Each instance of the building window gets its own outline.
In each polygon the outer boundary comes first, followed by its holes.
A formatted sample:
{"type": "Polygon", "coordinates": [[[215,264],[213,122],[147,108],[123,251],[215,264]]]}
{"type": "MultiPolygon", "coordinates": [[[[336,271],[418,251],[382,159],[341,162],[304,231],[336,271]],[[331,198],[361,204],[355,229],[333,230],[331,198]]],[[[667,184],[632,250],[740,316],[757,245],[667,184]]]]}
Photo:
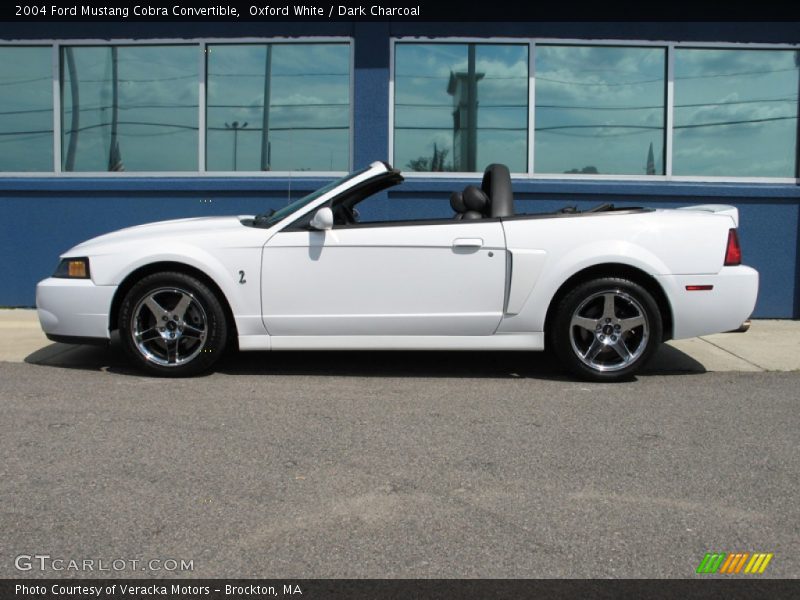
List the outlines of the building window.
{"type": "Polygon", "coordinates": [[[62,171],[196,171],[198,167],[198,46],[139,46],[91,46],[62,48],[62,171]]]}
{"type": "Polygon", "coordinates": [[[665,171],[665,116],[666,48],[537,45],[535,70],[536,84],[534,172],[551,174],[562,173],[633,175],[663,175],[665,171]]]}
{"type": "Polygon", "coordinates": [[[53,102],[52,47],[7,46],[0,48],[0,172],[24,172],[53,171],[53,102]]]}
{"type": "Polygon", "coordinates": [[[350,52],[348,43],[293,43],[286,44],[209,45],[207,64],[207,170],[212,171],[347,171],[350,165],[350,52]]]}
{"type": "Polygon", "coordinates": [[[504,162],[512,172],[525,172],[527,168],[528,132],[528,44],[444,44],[401,43],[396,45],[394,83],[394,161],[397,167],[406,170],[471,172],[480,171],[493,162],[504,162]]]}
{"type": "Polygon", "coordinates": [[[798,52],[782,50],[722,50],[677,48],[674,60],[674,147],[673,172],[677,175],[743,176],[762,177],[795,177],[798,98],[798,52]]]}

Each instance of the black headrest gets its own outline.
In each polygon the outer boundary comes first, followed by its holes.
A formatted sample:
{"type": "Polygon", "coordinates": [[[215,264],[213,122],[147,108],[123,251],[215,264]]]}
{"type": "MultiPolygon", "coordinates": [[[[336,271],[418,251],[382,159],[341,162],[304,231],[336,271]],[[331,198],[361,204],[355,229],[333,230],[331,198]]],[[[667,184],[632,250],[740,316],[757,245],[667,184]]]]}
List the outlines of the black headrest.
{"type": "Polygon", "coordinates": [[[499,164],[491,164],[486,168],[482,182],[482,188],[489,196],[491,200],[491,217],[506,217],[514,214],[513,195],[509,169],[505,165],[499,164]]]}
{"type": "Polygon", "coordinates": [[[489,203],[489,199],[486,193],[475,185],[468,185],[463,192],[463,199],[466,209],[483,213],[487,210],[489,203]]]}
{"type": "Polygon", "coordinates": [[[453,210],[457,213],[464,213],[467,209],[465,205],[462,192],[455,191],[451,194],[450,199],[450,205],[453,210]]]}

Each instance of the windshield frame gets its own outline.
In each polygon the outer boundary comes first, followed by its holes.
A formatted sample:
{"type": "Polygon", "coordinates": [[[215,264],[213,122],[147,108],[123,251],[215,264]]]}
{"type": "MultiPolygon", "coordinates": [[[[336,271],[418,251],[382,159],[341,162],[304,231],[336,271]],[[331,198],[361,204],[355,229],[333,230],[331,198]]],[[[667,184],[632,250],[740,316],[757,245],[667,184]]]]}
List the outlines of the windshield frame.
{"type": "Polygon", "coordinates": [[[301,210],[322,196],[335,189],[371,170],[373,166],[370,166],[332,181],[307,195],[300,198],[275,211],[267,217],[261,226],[265,228],[271,228],[285,219],[290,216],[301,210]]]}

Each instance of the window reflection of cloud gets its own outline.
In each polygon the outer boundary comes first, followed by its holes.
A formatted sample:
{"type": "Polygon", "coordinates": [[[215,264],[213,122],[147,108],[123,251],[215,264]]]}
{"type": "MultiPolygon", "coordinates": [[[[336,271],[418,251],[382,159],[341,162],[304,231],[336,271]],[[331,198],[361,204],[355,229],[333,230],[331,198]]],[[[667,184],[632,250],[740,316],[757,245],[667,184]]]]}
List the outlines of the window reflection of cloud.
{"type": "Polygon", "coordinates": [[[791,177],[794,173],[798,79],[794,51],[677,49],[675,61],[675,174],[777,176],[791,177]]]}
{"type": "MultiPolygon", "coordinates": [[[[349,46],[345,44],[272,44],[270,90],[269,133],[271,170],[346,170],[349,166],[350,91],[349,60],[349,46]]],[[[238,170],[260,170],[265,67],[267,54],[266,45],[214,45],[209,47],[208,112],[208,169],[225,170],[232,168],[233,139],[225,124],[235,121],[249,123],[238,135],[238,170]]]]}
{"type": "Polygon", "coordinates": [[[0,157],[0,171],[52,171],[53,149],[53,133],[51,73],[51,47],[2,47],[0,51],[0,144],[5,145],[0,157]],[[13,151],[6,148],[13,143],[13,151]]]}
{"type": "Polygon", "coordinates": [[[666,56],[664,48],[552,46],[537,46],[536,83],[536,172],[557,173],[593,168],[600,173],[627,174],[647,174],[649,149],[652,144],[656,160],[656,175],[663,172],[665,63],[666,56]]]}
{"type": "MultiPolygon", "coordinates": [[[[128,171],[197,170],[197,47],[192,45],[182,46],[117,46],[118,84],[117,112],[119,155],[119,166],[128,171]],[[155,144],[153,138],[169,138],[169,144],[155,144]]],[[[111,134],[113,121],[113,92],[111,47],[73,47],[78,78],[80,122],[73,168],[78,171],[101,171],[109,169],[114,162],[111,155],[111,134]]],[[[66,168],[71,138],[72,101],[69,69],[65,68],[65,83],[63,117],[66,138],[64,156],[66,168]]]]}
{"type": "MultiPolygon", "coordinates": [[[[448,152],[445,163],[452,167],[453,151],[453,97],[447,91],[452,72],[466,73],[468,66],[468,44],[445,44],[405,43],[396,45],[395,64],[395,164],[406,169],[412,160],[432,156],[434,148],[448,152]]],[[[475,46],[475,70],[483,76],[478,82],[477,159],[481,168],[490,162],[506,162],[514,172],[526,170],[527,147],[528,47],[520,44],[476,44],[475,46]]]]}

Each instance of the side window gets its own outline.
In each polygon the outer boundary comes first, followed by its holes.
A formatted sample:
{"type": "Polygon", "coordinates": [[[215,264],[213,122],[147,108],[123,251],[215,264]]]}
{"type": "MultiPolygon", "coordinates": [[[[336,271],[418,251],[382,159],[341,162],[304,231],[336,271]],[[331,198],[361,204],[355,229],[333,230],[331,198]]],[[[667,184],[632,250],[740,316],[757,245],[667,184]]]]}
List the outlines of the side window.
{"type": "Polygon", "coordinates": [[[404,193],[402,187],[391,192],[384,190],[372,194],[364,195],[356,200],[352,198],[344,199],[335,202],[333,207],[337,225],[353,226],[358,225],[404,223],[417,221],[450,220],[453,215],[447,196],[432,202],[429,195],[421,196],[411,193],[404,193]],[[348,206],[352,214],[348,215],[348,206]],[[338,208],[344,204],[346,208],[338,208]]]}

